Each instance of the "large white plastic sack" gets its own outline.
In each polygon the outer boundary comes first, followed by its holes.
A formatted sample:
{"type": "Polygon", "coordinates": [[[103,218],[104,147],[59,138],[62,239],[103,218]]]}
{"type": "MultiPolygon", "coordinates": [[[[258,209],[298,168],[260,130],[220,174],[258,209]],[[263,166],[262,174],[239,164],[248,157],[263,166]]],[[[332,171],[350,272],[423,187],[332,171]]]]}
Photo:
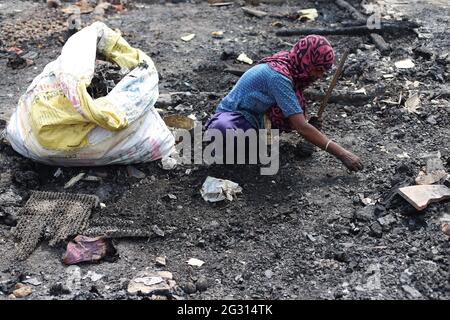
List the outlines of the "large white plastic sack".
{"type": "MultiPolygon", "coordinates": [[[[167,157],[174,152],[174,137],[154,107],[156,101],[158,97],[158,74],[152,60],[138,49],[139,56],[147,67],[136,67],[131,70],[102,101],[120,115],[125,124],[123,129],[112,131],[97,125],[87,135],[87,145],[80,148],[74,148],[70,150],[60,150],[43,147],[39,142],[31,124],[31,113],[36,96],[49,88],[55,88],[55,92],[65,96],[76,111],[83,115],[84,109],[82,104],[83,98],[76,86],[81,82],[89,84],[94,74],[96,55],[97,50],[103,52],[113,36],[116,40],[118,34],[110,29],[104,23],[97,22],[73,35],[64,46],[61,54],[57,59],[46,66],[41,74],[36,77],[20,100],[16,110],[12,116],[7,128],[7,138],[15,150],[22,155],[38,162],[52,165],[73,166],[96,166],[114,164],[125,164],[147,162],[167,157]]],[[[125,72],[129,71],[123,68],[125,72]]]]}

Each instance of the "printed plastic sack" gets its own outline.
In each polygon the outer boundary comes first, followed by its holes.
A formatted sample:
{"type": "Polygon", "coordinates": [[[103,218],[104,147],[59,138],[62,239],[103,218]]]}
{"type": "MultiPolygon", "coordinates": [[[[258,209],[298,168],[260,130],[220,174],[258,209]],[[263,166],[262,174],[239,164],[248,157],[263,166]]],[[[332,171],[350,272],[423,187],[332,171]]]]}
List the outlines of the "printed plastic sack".
{"type": "Polygon", "coordinates": [[[34,79],[24,95],[20,98],[16,111],[12,116],[7,128],[7,138],[17,152],[36,161],[48,164],[68,166],[88,166],[145,162],[167,157],[174,152],[174,137],[153,106],[158,98],[158,73],[151,58],[138,49],[132,48],[119,34],[100,22],[96,22],[75,34],[66,42],[59,57],[45,67],[42,73],[34,79]],[[86,91],[93,77],[97,51],[109,61],[118,64],[126,75],[105,97],[94,99],[86,91]]]}

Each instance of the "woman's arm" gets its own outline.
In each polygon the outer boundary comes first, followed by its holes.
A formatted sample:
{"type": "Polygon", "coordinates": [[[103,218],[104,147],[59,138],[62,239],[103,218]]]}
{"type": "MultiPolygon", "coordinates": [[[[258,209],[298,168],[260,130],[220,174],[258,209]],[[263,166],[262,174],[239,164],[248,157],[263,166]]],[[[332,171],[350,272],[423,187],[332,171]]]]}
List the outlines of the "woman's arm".
{"type": "Polygon", "coordinates": [[[304,114],[296,114],[289,117],[288,118],[289,123],[293,129],[294,129],[300,134],[308,141],[320,148],[325,150],[339,159],[340,159],[347,168],[352,171],[358,171],[363,169],[363,164],[359,157],[358,157],[349,151],[345,149],[335,142],[331,140],[313,126],[306,121],[304,114]]]}

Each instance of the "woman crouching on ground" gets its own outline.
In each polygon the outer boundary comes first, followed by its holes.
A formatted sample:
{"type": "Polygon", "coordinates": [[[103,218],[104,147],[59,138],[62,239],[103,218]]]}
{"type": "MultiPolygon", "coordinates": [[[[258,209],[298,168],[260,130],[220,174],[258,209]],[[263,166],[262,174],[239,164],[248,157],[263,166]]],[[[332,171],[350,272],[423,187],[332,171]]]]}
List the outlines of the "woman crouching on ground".
{"type": "Polygon", "coordinates": [[[316,128],[320,128],[320,124],[312,125],[307,121],[306,104],[303,94],[303,90],[319,78],[332,67],[334,56],[333,48],[325,37],[314,35],[310,35],[299,40],[297,44],[289,51],[277,53],[260,61],[257,65],[246,71],[227,96],[222,99],[214,115],[207,123],[205,129],[217,129],[225,136],[227,130],[244,130],[264,128],[264,115],[267,114],[272,124],[272,129],[287,131],[295,130],[309,142],[337,157],[350,171],[357,171],[363,168],[360,158],[327,137],[316,128]]]}

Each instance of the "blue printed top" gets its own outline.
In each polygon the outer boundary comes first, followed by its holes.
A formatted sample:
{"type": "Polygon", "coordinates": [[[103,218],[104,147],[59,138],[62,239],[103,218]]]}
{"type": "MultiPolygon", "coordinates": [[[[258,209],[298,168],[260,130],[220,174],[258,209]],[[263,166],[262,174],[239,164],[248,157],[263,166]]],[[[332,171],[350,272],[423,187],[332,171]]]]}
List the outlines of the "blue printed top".
{"type": "Polygon", "coordinates": [[[256,128],[264,128],[264,113],[275,104],[279,106],[285,118],[303,112],[295,93],[292,81],[266,64],[258,64],[245,72],[227,96],[223,98],[216,110],[217,113],[222,112],[236,112],[241,113],[250,124],[256,128]]]}

